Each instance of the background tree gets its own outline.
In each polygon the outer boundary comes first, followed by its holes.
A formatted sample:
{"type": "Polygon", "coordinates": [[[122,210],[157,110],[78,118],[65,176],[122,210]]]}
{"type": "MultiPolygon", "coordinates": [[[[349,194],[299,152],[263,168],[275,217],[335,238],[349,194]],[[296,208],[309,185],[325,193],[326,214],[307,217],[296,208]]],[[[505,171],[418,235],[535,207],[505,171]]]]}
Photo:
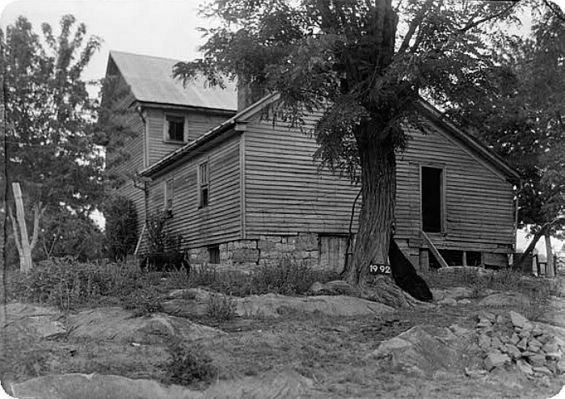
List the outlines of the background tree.
{"type": "Polygon", "coordinates": [[[66,15],[60,20],[60,34],[55,36],[50,25],[41,24],[42,36],[34,33],[32,25],[23,17],[19,17],[14,24],[7,27],[2,42],[2,68],[4,80],[4,95],[6,131],[5,177],[8,183],[15,181],[20,182],[25,200],[26,214],[30,216],[32,207],[41,204],[41,212],[47,225],[51,226],[70,217],[76,218],[78,225],[87,226],[78,220],[86,220],[94,210],[100,198],[102,157],[92,139],[93,135],[92,129],[97,103],[89,97],[87,90],[88,83],[80,78],[93,53],[99,48],[100,40],[96,37],[86,38],[86,28],[84,24],[76,24],[74,16],[66,15]]]}
{"type": "Polygon", "coordinates": [[[436,102],[456,104],[470,86],[478,92],[489,92],[493,84],[491,72],[497,68],[492,61],[492,51],[484,40],[487,27],[510,15],[517,6],[516,2],[497,2],[438,0],[393,2],[389,0],[304,0],[298,3],[279,0],[216,0],[202,10],[206,15],[220,17],[220,27],[203,30],[208,40],[201,49],[204,54],[201,59],[176,65],[174,74],[187,80],[199,72],[205,74],[211,83],[221,85],[226,76],[253,90],[281,93],[275,112],[280,120],[300,125],[305,114],[318,109],[324,113],[312,132],[320,146],[317,156],[324,165],[348,175],[361,184],[362,198],[358,232],[352,261],[345,270],[345,278],[349,283],[363,285],[368,282],[370,263],[386,264],[395,204],[396,178],[396,151],[404,147],[408,139],[402,127],[404,123],[419,124],[415,103],[422,93],[436,102]]]}
{"type": "MultiPolygon", "coordinates": [[[[520,227],[529,226],[533,238],[525,254],[531,252],[540,238],[545,236],[549,267],[553,264],[550,237],[559,235],[565,223],[565,90],[565,16],[559,7],[552,2],[546,1],[534,8],[532,29],[527,36],[512,36],[498,38],[499,48],[495,61],[504,73],[498,87],[487,95],[470,96],[457,108],[450,111],[451,116],[463,124],[472,128],[477,136],[487,143],[510,163],[522,175],[522,184],[518,193],[520,227]]],[[[518,263],[526,257],[522,256],[518,263]]]]}

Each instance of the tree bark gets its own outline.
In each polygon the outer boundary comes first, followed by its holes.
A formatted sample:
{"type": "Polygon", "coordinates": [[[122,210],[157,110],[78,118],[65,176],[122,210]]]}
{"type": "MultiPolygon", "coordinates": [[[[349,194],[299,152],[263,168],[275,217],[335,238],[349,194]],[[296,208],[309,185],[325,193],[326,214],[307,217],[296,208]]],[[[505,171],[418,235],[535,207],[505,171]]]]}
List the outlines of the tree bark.
{"type": "Polygon", "coordinates": [[[551,236],[548,229],[547,231],[546,229],[544,236],[546,248],[546,277],[555,277],[554,269],[553,254],[553,253],[551,245],[551,236]]]}
{"type": "Polygon", "coordinates": [[[361,174],[362,200],[359,218],[359,229],[356,237],[353,260],[349,263],[344,271],[344,279],[351,285],[364,285],[369,279],[369,264],[388,264],[388,253],[391,230],[394,218],[395,197],[396,189],[396,161],[394,147],[389,138],[382,138],[382,134],[370,131],[370,126],[360,126],[361,133],[357,137],[360,158],[361,174]]]}

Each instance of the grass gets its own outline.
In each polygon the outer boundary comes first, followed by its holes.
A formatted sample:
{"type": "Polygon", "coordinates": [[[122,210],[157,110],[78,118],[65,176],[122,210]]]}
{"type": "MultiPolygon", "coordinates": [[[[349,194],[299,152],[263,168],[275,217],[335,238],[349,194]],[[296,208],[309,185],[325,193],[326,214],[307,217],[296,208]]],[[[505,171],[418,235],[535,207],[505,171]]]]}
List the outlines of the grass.
{"type": "Polygon", "coordinates": [[[211,294],[209,299],[208,304],[207,312],[209,316],[218,321],[225,321],[233,319],[235,316],[235,303],[231,297],[226,295],[220,294],[211,294]]]}

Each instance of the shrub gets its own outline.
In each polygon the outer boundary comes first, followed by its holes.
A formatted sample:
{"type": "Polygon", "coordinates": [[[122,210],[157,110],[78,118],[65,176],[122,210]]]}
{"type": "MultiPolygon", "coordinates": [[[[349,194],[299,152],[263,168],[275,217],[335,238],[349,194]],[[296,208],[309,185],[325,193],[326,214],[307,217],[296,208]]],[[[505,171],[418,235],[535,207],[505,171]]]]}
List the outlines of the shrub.
{"type": "Polygon", "coordinates": [[[146,286],[148,287],[139,288],[120,297],[120,302],[123,308],[129,310],[133,311],[134,316],[144,316],[163,311],[162,308],[158,291],[153,286],[146,286]]]}
{"type": "Polygon", "coordinates": [[[109,258],[118,261],[125,259],[127,255],[134,252],[137,241],[137,214],[134,202],[128,198],[120,196],[109,197],[103,208],[103,212],[106,220],[105,233],[106,244],[109,258]]]}
{"type": "Polygon", "coordinates": [[[210,357],[204,353],[202,349],[198,347],[188,347],[182,344],[181,340],[176,340],[169,344],[168,351],[171,358],[165,368],[169,383],[184,385],[189,385],[200,382],[207,382],[215,378],[218,374],[218,369],[214,366],[210,357]]]}
{"type": "Polygon", "coordinates": [[[211,294],[209,298],[208,303],[207,312],[209,316],[219,321],[224,321],[231,320],[235,315],[235,304],[231,297],[226,295],[218,294],[211,294]]]}

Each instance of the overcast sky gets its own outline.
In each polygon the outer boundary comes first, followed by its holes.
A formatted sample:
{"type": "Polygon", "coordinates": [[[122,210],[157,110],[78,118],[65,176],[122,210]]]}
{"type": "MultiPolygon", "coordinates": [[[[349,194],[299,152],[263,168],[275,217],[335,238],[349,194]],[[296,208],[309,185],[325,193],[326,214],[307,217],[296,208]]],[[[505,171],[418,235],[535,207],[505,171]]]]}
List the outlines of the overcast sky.
{"type": "MultiPolygon", "coordinates": [[[[56,28],[62,15],[72,14],[81,22],[87,24],[87,33],[101,37],[103,41],[100,51],[95,54],[85,74],[84,79],[99,79],[104,76],[109,50],[117,50],[135,53],[165,57],[182,60],[192,59],[198,55],[197,48],[202,43],[201,34],[196,27],[207,26],[210,22],[198,16],[197,9],[203,0],[17,0],[0,0],[1,17],[0,24],[2,28],[11,23],[20,15],[26,16],[38,32],[41,23],[47,22],[56,28]]],[[[565,8],[565,0],[554,0],[563,8],[565,8]]],[[[519,247],[525,246],[525,239],[519,238],[519,247]]],[[[545,249],[540,241],[538,249],[545,254],[545,249]]],[[[553,245],[560,248],[561,243],[553,245]]]]}

